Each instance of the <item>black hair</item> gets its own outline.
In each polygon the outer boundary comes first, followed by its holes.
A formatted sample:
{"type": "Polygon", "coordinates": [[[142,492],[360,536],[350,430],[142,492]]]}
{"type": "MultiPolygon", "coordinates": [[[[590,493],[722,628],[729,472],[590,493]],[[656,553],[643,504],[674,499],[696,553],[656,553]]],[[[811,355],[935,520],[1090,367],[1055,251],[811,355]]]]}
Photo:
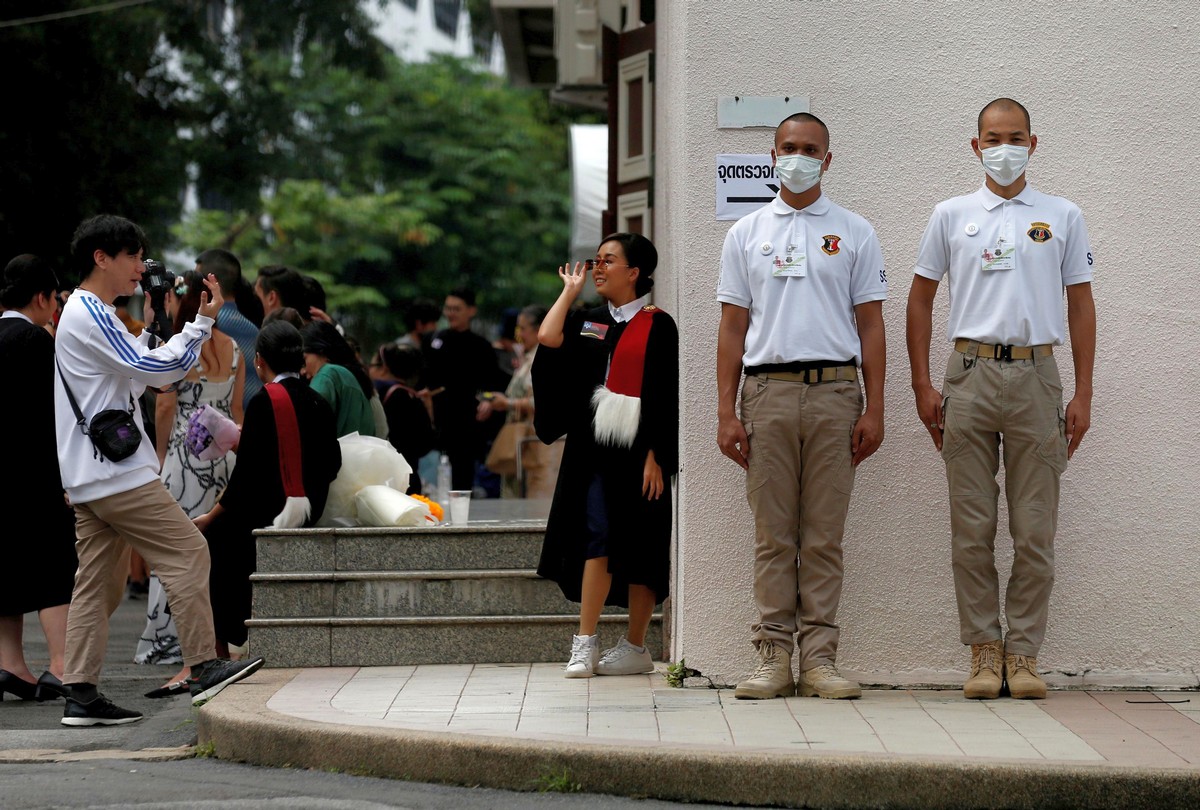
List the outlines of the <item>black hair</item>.
{"type": "Polygon", "coordinates": [[[271,292],[277,293],[279,297],[281,306],[293,307],[305,317],[308,311],[306,289],[303,277],[294,269],[280,265],[267,265],[258,270],[257,284],[261,286],[264,295],[271,292]]]}
{"type": "Polygon", "coordinates": [[[235,295],[242,277],[242,271],[240,262],[234,254],[226,250],[217,248],[204,251],[196,258],[195,262],[202,274],[206,276],[210,273],[215,276],[224,297],[233,298],[235,295]]]}
{"type": "Polygon", "coordinates": [[[242,275],[236,286],[233,299],[239,312],[257,328],[261,327],[264,321],[264,309],[262,303],[255,294],[253,285],[242,275]]]}
{"type": "Polygon", "coordinates": [[[321,321],[313,321],[305,326],[301,331],[304,352],[320,355],[330,362],[344,367],[354,375],[368,400],[374,393],[374,386],[366,371],[345,339],[332,324],[321,321]]]}
{"type": "Polygon", "coordinates": [[[499,339],[514,340],[517,327],[517,322],[520,312],[519,308],[511,307],[503,309],[499,331],[499,339]]]}
{"type": "Polygon", "coordinates": [[[61,285],[51,263],[33,254],[21,254],[12,259],[4,269],[0,287],[0,303],[7,309],[21,309],[29,305],[37,294],[54,295],[61,285]]]}
{"type": "Polygon", "coordinates": [[[828,150],[830,143],[829,127],[819,117],[807,112],[799,112],[788,116],[777,125],[775,137],[777,143],[779,129],[785,124],[789,122],[802,122],[817,123],[825,134],[826,148],[828,150]]]}
{"type": "Polygon", "coordinates": [[[602,240],[600,246],[610,241],[614,241],[621,245],[628,265],[639,269],[638,277],[635,282],[635,296],[640,297],[646,295],[652,290],[654,282],[651,277],[657,265],[658,257],[656,249],[650,240],[641,234],[621,232],[608,235],[602,240]]]}
{"type": "MultiPolygon", "coordinates": [[[[302,277],[305,294],[305,303],[310,307],[314,306],[323,311],[327,311],[327,298],[323,285],[314,276],[306,275],[302,277]]],[[[307,309],[303,314],[307,317],[307,309]]]]}
{"type": "Polygon", "coordinates": [[[416,330],[419,324],[423,323],[438,322],[442,312],[432,300],[425,298],[419,298],[414,300],[405,308],[404,319],[408,333],[416,330]]]}
{"type": "Polygon", "coordinates": [[[74,234],[70,250],[73,264],[81,280],[87,278],[96,267],[94,255],[97,249],[114,258],[124,250],[131,255],[148,252],[149,245],[146,235],[138,225],[129,220],[119,216],[104,214],[87,219],[79,225],[74,234]]]}
{"type": "Polygon", "coordinates": [[[474,307],[476,303],[476,298],[474,290],[466,287],[456,287],[447,293],[447,297],[455,297],[463,300],[466,305],[470,307],[474,307]]]}
{"type": "Polygon", "coordinates": [[[273,321],[280,320],[291,324],[299,330],[303,328],[306,324],[304,320],[296,309],[289,307],[281,307],[266,315],[263,320],[264,325],[273,321]]]}
{"type": "Polygon", "coordinates": [[[399,380],[407,382],[418,380],[424,372],[425,366],[423,355],[416,347],[406,344],[400,345],[393,343],[388,343],[381,346],[378,351],[378,357],[390,374],[399,380]]]}
{"type": "Polygon", "coordinates": [[[299,331],[291,324],[281,320],[265,323],[259,332],[256,342],[256,351],[266,365],[277,374],[288,373],[298,373],[304,364],[303,340],[299,331]]]}
{"type": "Polygon", "coordinates": [[[540,305],[529,305],[520,310],[519,314],[525,316],[530,322],[532,326],[536,327],[540,326],[548,312],[547,308],[540,305]]]}
{"type": "Polygon", "coordinates": [[[1028,110],[1020,103],[1010,98],[1002,97],[993,100],[983,107],[978,116],[977,123],[977,132],[982,133],[982,121],[984,114],[994,107],[1005,109],[1017,108],[1023,113],[1025,119],[1027,132],[1032,132],[1030,116],[1028,110]]]}
{"type": "Polygon", "coordinates": [[[178,308],[172,326],[173,333],[178,334],[182,332],[185,325],[194,320],[199,310],[201,299],[201,293],[206,290],[201,280],[202,276],[193,270],[187,270],[179,276],[173,292],[178,299],[178,308]],[[178,293],[180,285],[186,286],[186,292],[178,293]]]}

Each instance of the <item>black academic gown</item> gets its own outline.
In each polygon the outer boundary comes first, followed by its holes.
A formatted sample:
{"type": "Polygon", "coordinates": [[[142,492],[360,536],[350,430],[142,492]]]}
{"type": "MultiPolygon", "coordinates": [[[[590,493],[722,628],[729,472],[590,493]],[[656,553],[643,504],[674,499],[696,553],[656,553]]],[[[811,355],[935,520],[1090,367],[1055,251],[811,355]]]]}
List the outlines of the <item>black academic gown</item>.
{"type": "MultiPolygon", "coordinates": [[[[272,403],[266,389],[251,397],[246,407],[236,464],[227,486],[219,501],[224,511],[205,530],[212,560],[210,583],[214,622],[218,640],[240,645],[246,640],[245,620],[251,616],[251,589],[249,577],[256,569],[254,530],[270,526],[286,502],[279,464],[279,447],[272,403]]],[[[281,382],[295,407],[301,442],[302,474],[306,495],[313,506],[308,525],[315,523],[320,517],[326,502],[329,487],[340,469],[341,457],[334,414],[327,402],[299,379],[287,378],[281,382]]]]}
{"type": "Polygon", "coordinates": [[[0,423],[3,427],[4,462],[0,466],[0,554],[4,561],[0,569],[0,615],[16,615],[70,603],[77,563],[73,511],[64,500],[56,447],[54,415],[54,340],[47,331],[21,318],[0,318],[0,379],[4,380],[0,401],[0,423]]]}
{"type": "Polygon", "coordinates": [[[615,324],[606,306],[571,315],[565,324],[563,345],[556,349],[540,346],[533,364],[533,386],[537,400],[535,427],[538,437],[545,443],[567,436],[537,573],[558,583],[568,600],[580,602],[583,570],[589,538],[586,503],[588,490],[596,473],[601,477],[609,526],[608,566],[613,578],[606,605],[627,606],[629,584],[651,587],[660,603],[669,593],[671,517],[670,477],[678,471],[678,333],[674,321],[662,310],[655,314],[648,337],[641,400],[641,420],[631,449],[597,445],[593,435],[591,397],[596,387],[604,384],[609,358],[626,324],[615,324]],[[652,448],[664,475],[664,492],[658,500],[648,500],[642,493],[645,459],[652,448]],[[585,321],[603,325],[608,329],[603,340],[583,334],[585,321]]]}

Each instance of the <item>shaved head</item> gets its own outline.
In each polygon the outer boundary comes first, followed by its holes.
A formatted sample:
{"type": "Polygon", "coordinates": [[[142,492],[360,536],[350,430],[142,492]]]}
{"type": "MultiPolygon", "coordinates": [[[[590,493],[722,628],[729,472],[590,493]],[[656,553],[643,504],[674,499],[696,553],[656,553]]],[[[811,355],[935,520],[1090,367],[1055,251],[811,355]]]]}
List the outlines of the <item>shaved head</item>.
{"type": "Polygon", "coordinates": [[[993,109],[1002,110],[1018,110],[1023,114],[1026,125],[1026,131],[1031,132],[1031,126],[1030,117],[1027,109],[1020,103],[1010,98],[1001,97],[989,102],[979,113],[977,124],[977,128],[978,132],[982,133],[983,119],[986,113],[993,109]]]}
{"type": "Polygon", "coordinates": [[[776,144],[778,144],[780,131],[784,126],[790,122],[813,123],[817,124],[823,131],[825,139],[825,148],[829,149],[829,130],[826,124],[820,118],[810,113],[804,112],[800,112],[791,115],[784,119],[777,127],[775,135],[776,144]]]}

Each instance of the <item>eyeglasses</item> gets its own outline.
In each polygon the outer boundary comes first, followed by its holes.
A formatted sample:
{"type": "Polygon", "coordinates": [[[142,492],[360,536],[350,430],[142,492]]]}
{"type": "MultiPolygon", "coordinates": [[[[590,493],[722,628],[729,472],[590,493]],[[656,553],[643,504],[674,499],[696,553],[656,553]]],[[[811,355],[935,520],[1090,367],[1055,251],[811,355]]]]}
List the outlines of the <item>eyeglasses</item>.
{"type": "Polygon", "coordinates": [[[602,265],[606,270],[610,269],[614,266],[623,266],[613,259],[588,259],[584,261],[584,268],[589,271],[595,269],[598,265],[602,265]]]}

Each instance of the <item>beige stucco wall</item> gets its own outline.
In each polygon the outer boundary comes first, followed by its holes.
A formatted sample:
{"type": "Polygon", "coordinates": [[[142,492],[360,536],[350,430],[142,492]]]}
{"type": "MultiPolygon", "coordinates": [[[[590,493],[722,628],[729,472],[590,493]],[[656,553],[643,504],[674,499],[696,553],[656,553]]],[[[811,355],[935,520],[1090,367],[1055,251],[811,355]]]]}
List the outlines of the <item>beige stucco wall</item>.
{"type": "MultiPolygon", "coordinates": [[[[720,250],[729,223],[714,220],[713,155],[770,150],[771,130],[717,130],[716,103],[720,95],[809,95],[812,111],[830,124],[835,158],[823,188],[833,199],[870,219],[882,240],[892,296],[884,306],[889,350],[885,444],[860,468],[847,529],[840,663],[847,669],[893,683],[946,679],[965,668],[953,599],[944,468],[915,416],[904,342],[904,308],[917,244],[934,203],[976,189],[983,178],[969,148],[976,112],[990,98],[1009,94],[1028,104],[1040,142],[1028,174],[1036,188],[1073,199],[1085,212],[1094,251],[1099,334],[1091,431],[1064,478],[1051,623],[1041,659],[1061,681],[1196,685],[1200,664],[1200,444],[1195,403],[1200,386],[1200,180],[1200,45],[1200,6],[1190,0],[1058,3],[804,0],[674,0],[658,4],[655,238],[663,256],[656,299],[677,315],[681,331],[683,469],[680,475],[672,653],[721,683],[737,681],[753,663],[747,628],[755,616],[751,597],[752,521],[744,496],[744,473],[716,450],[714,364],[719,307],[714,298],[720,250]]],[[[942,284],[935,316],[934,370],[945,364],[946,293],[942,284]]],[[[1012,547],[1002,523],[997,555],[1004,582],[1012,547]]],[[[1069,352],[1059,354],[1068,398],[1074,388],[1069,352]]]]}

